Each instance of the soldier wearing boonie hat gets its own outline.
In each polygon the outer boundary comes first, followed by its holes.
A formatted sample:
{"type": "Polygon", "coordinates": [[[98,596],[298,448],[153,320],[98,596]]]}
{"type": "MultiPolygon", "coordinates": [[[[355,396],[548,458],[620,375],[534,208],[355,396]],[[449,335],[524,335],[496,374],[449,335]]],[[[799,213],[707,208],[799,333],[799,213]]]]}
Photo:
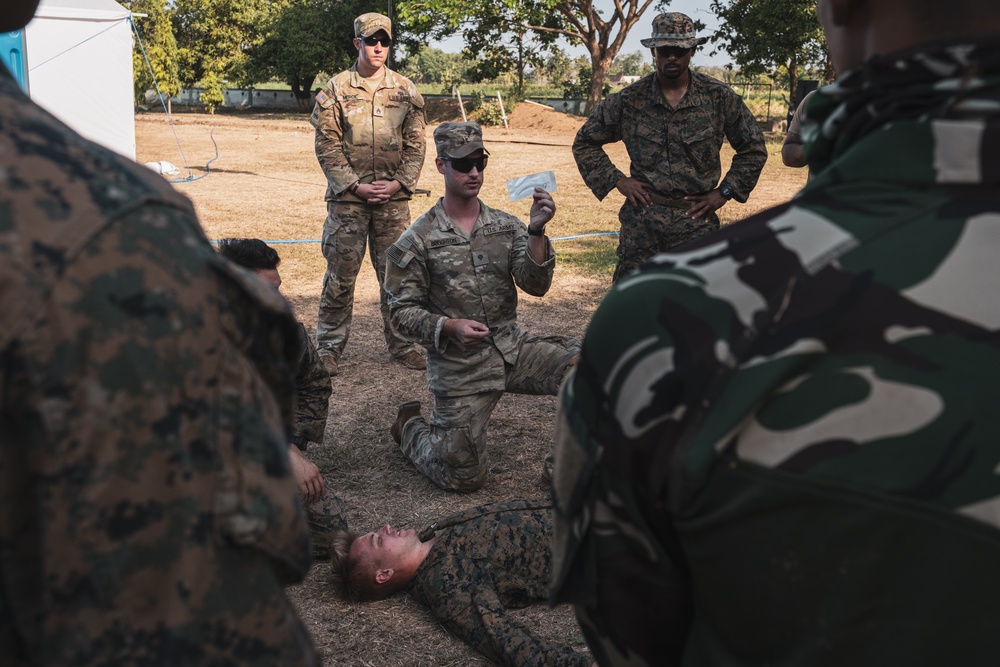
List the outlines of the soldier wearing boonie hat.
{"type": "MultiPolygon", "coordinates": [[[[322,250],[327,261],[317,320],[317,344],[319,355],[331,376],[338,374],[338,364],[349,337],[356,278],[370,241],[372,261],[380,287],[384,277],[386,251],[411,221],[408,203],[422,168],[425,151],[423,99],[411,81],[386,67],[393,36],[391,20],[381,13],[369,12],[354,19],[355,46],[360,54],[356,65],[332,78],[317,95],[311,122],[316,129],[316,154],[328,181],[326,197],[328,213],[323,233],[322,250]]],[[[409,369],[425,369],[426,363],[420,348],[402,339],[391,327],[385,291],[380,289],[384,334],[391,357],[409,369]]]]}
{"type": "Polygon", "coordinates": [[[641,40],[642,47],[653,48],[661,46],[675,46],[685,48],[692,48],[703,44],[709,41],[707,37],[698,38],[694,21],[684,13],[673,12],[669,13],[663,13],[654,18],[653,22],[652,37],[641,40]]]}
{"type": "Polygon", "coordinates": [[[767,156],[763,135],[748,107],[728,85],[705,75],[693,73],[688,67],[695,48],[708,40],[698,36],[694,21],[684,13],[670,12],[654,17],[651,36],[640,43],[651,49],[656,67],[655,72],[606,99],[591,114],[576,136],[572,150],[583,179],[600,200],[615,188],[626,197],[619,214],[621,226],[614,281],[627,274],[655,254],[719,229],[719,220],[715,212],[733,198],[744,203],[758,179],[767,156]],[[626,175],[613,164],[602,146],[623,140],[631,158],[630,175],[626,175]],[[736,151],[730,171],[722,178],[719,150],[724,135],[736,151]]]}

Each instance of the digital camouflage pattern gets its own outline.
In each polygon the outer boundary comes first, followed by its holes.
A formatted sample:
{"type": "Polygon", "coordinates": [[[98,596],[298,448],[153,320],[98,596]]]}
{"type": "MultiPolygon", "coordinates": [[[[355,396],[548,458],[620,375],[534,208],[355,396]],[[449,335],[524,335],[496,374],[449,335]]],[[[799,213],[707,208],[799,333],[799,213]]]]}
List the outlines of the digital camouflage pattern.
{"type": "Polygon", "coordinates": [[[296,366],[295,385],[296,402],[293,435],[305,439],[298,447],[305,453],[309,442],[323,443],[329,409],[329,401],[332,391],[330,376],[319,357],[316,347],[302,324],[298,322],[298,336],[301,353],[296,366]]]}
{"type": "Polygon", "coordinates": [[[664,99],[655,72],[605,99],[593,112],[578,132],[573,144],[573,153],[583,180],[599,200],[603,200],[625,174],[615,167],[603,148],[606,144],[624,141],[631,163],[629,176],[652,185],[654,204],[639,212],[626,201],[619,214],[621,225],[616,278],[629,272],[654,254],[719,228],[715,215],[708,221],[692,221],[682,216],[689,205],[682,200],[685,196],[707,193],[724,182],[732,188],[736,201],[745,202],[756,183],[768,156],[763,136],[752,114],[737,94],[725,83],[692,71],[688,92],[674,109],[664,99]],[[730,169],[720,183],[721,170],[720,151],[724,137],[736,151],[730,169]]]}
{"type": "MultiPolygon", "coordinates": [[[[302,351],[297,365],[295,427],[292,433],[305,439],[298,447],[302,452],[306,452],[309,442],[322,443],[326,429],[331,391],[330,377],[318,355],[315,345],[309,337],[303,325],[298,323],[299,338],[302,351]]],[[[331,540],[334,532],[348,529],[346,517],[346,506],[341,498],[333,493],[334,486],[328,477],[323,477],[327,495],[305,508],[312,544],[312,552],[315,559],[328,559],[331,551],[331,540]]]]}
{"type": "Polygon", "coordinates": [[[551,573],[551,504],[543,501],[514,500],[476,507],[444,519],[421,532],[421,540],[426,541],[436,536],[436,541],[410,584],[410,593],[418,601],[426,605],[449,631],[499,664],[512,667],[590,667],[592,660],[584,651],[575,651],[571,646],[543,641],[527,627],[510,617],[506,610],[522,608],[545,600],[551,573]]]}
{"type": "Polygon", "coordinates": [[[550,241],[546,239],[546,261],[539,266],[528,254],[527,227],[514,216],[480,203],[481,211],[470,235],[449,219],[440,201],[410,226],[389,250],[385,284],[393,325],[404,336],[428,348],[428,387],[435,397],[435,407],[429,424],[422,418],[410,419],[404,427],[401,450],[423,474],[444,488],[467,492],[482,487],[488,468],[486,429],[491,412],[504,392],[554,395],[580,347],[576,340],[562,336],[536,337],[521,329],[516,320],[518,287],[533,296],[543,296],[550,287],[556,258],[550,241]],[[492,336],[479,345],[463,348],[456,340],[441,335],[444,323],[449,318],[470,319],[496,329],[492,336]]]}
{"type": "Polygon", "coordinates": [[[554,600],[572,602],[600,665],[994,665],[1000,616],[1000,580],[994,575],[1000,552],[1000,418],[995,399],[1000,367],[1000,302],[995,297],[1000,225],[1000,40],[961,43],[872,59],[813,96],[803,126],[815,178],[793,202],[726,228],[717,235],[658,257],[614,288],[594,316],[578,368],[562,398],[555,471],[556,528],[554,600]]]}
{"type": "MultiPolygon", "coordinates": [[[[423,165],[425,150],[424,101],[412,82],[387,68],[374,93],[369,91],[355,65],[331,79],[319,94],[310,122],[316,129],[316,155],[328,181],[327,193],[328,215],[324,225],[322,249],[327,262],[318,314],[317,346],[339,359],[349,337],[355,282],[368,245],[380,287],[384,279],[385,251],[411,221],[407,201],[413,192],[423,165]],[[369,205],[348,190],[359,180],[364,183],[380,180],[398,180],[402,187],[386,205],[369,205]]],[[[380,290],[385,335],[390,354],[399,358],[413,347],[391,332],[384,290],[380,290]]]]}
{"type": "Polygon", "coordinates": [[[302,580],[310,564],[308,533],[287,458],[287,439],[292,421],[292,365],[298,353],[294,320],[280,295],[214,253],[197,222],[191,205],[159,176],[85,140],[30,102],[0,65],[0,536],[0,651],[5,665],[319,665],[311,640],[284,593],[282,584],[302,580]]]}
{"type": "Polygon", "coordinates": [[[697,38],[697,31],[694,21],[687,15],[677,12],[662,13],[655,17],[652,23],[652,34],[650,38],[639,40],[644,48],[655,48],[661,46],[673,46],[681,48],[692,48],[708,42],[708,37],[697,38]]]}

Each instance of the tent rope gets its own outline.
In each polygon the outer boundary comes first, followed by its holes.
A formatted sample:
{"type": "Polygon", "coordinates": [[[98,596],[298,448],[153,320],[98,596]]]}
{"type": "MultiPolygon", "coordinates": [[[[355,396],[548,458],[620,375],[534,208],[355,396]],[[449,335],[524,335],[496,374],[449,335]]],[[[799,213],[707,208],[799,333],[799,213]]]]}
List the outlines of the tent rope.
{"type": "Polygon", "coordinates": [[[174,179],[168,182],[173,183],[185,183],[200,180],[211,173],[210,166],[219,156],[219,148],[217,143],[214,139],[214,124],[210,130],[210,137],[215,149],[215,156],[205,164],[205,173],[200,176],[194,177],[174,125],[171,113],[167,107],[164,94],[160,90],[157,78],[145,49],[144,44],[131,15],[128,19],[142,52],[143,58],[152,79],[157,96],[162,106],[182,158],[184,162],[184,166],[188,173],[188,177],[183,179],[174,179]]]}
{"type": "Polygon", "coordinates": [[[93,39],[115,28],[118,24],[113,23],[108,27],[81,41],[75,44],[70,46],[64,50],[37,64],[29,67],[29,72],[33,71],[46,64],[60,57],[93,39]]]}

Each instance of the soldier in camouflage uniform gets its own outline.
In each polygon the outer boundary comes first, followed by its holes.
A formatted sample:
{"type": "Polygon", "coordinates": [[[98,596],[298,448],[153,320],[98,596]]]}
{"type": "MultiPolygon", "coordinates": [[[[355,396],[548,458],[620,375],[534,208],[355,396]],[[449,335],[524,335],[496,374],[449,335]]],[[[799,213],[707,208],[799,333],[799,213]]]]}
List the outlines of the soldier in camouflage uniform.
{"type": "MultiPolygon", "coordinates": [[[[320,665],[311,641],[282,587],[303,578],[310,564],[308,532],[288,462],[286,433],[292,418],[292,366],[299,351],[294,319],[279,294],[219,257],[211,248],[188,201],[156,174],[84,139],[31,102],[0,63],[0,589],[0,661],[5,665],[320,665]]],[[[0,32],[22,28],[36,6],[34,0],[6,0],[0,7],[0,32]]]]}
{"type": "Polygon", "coordinates": [[[601,201],[615,188],[626,197],[619,214],[620,227],[618,261],[613,278],[615,282],[657,253],[717,230],[720,223],[715,211],[732,199],[745,203],[768,157],[763,135],[749,109],[727,84],[688,69],[693,52],[708,39],[697,37],[693,21],[682,13],[665,13],[654,18],[652,37],[641,42],[652,50],[656,71],[609,97],[598,106],[577,133],[572,150],[583,180],[601,201]],[[615,167],[602,146],[623,140],[631,162],[629,177],[615,167]],[[720,150],[724,136],[736,151],[730,170],[721,182],[720,150]]]}
{"type": "Polygon", "coordinates": [[[419,347],[399,336],[391,327],[385,291],[381,288],[385,270],[385,252],[410,222],[409,202],[417,182],[425,157],[424,101],[412,82],[386,67],[392,35],[390,19],[374,12],[359,16],[354,23],[359,59],[354,66],[330,79],[318,94],[310,122],[316,129],[316,155],[329,183],[326,194],[328,213],[323,232],[322,249],[327,261],[318,314],[317,344],[321,358],[331,375],[335,375],[350,333],[355,283],[367,247],[379,284],[385,338],[391,356],[408,368],[421,370],[427,366],[419,347]]]}
{"type": "Polygon", "coordinates": [[[402,405],[390,432],[417,469],[442,488],[471,493],[485,483],[488,466],[486,434],[489,417],[504,392],[553,396],[579,351],[578,341],[561,336],[537,337],[522,330],[516,321],[517,287],[534,296],[543,296],[550,287],[555,261],[552,245],[545,235],[545,226],[554,215],[555,205],[549,193],[536,187],[528,228],[514,216],[490,208],[478,199],[488,156],[482,142],[482,130],[477,123],[444,123],[435,130],[436,166],[445,177],[445,194],[432,209],[419,218],[390,249],[385,286],[388,293],[393,325],[404,335],[428,349],[428,386],[436,401],[429,423],[420,416],[420,403],[412,402],[402,405]]]}
{"type": "Polygon", "coordinates": [[[514,667],[590,667],[593,659],[569,646],[544,642],[529,629],[508,616],[507,610],[521,608],[545,599],[551,574],[551,506],[549,502],[514,500],[476,507],[441,520],[421,531],[391,529],[391,525],[359,537],[353,531],[336,538],[330,578],[338,595],[353,601],[381,599],[406,588],[417,601],[427,606],[446,629],[499,664],[514,667]]]}
{"type": "MultiPolygon", "coordinates": [[[[331,385],[330,377],[319,358],[316,348],[300,321],[298,329],[301,352],[296,365],[295,386],[295,418],[288,451],[292,470],[306,509],[312,540],[314,558],[329,558],[331,540],[335,532],[347,529],[346,508],[342,500],[332,493],[327,493],[328,484],[317,467],[305,454],[310,443],[322,443],[327,423],[331,385]]],[[[219,240],[218,249],[220,254],[237,265],[252,271],[260,278],[279,289],[282,282],[278,267],[281,259],[275,250],[259,239],[231,238],[219,240]]]]}
{"type": "Polygon", "coordinates": [[[928,0],[819,0],[819,11],[840,78],[811,99],[803,130],[814,178],[795,200],[657,259],[613,289],[594,317],[576,373],[563,394],[554,484],[557,503],[554,600],[572,602],[600,665],[923,666],[995,666],[1000,618],[1000,495],[997,380],[1000,375],[1000,301],[996,297],[1000,224],[1000,8],[993,0],[956,0],[944,11],[928,0]]]}

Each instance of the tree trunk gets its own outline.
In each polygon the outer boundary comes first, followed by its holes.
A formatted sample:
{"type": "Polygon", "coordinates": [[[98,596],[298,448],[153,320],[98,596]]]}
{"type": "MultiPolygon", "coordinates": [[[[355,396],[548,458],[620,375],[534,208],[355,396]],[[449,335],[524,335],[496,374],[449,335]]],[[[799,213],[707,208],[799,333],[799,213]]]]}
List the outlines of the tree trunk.
{"type": "Polygon", "coordinates": [[[790,106],[789,113],[794,113],[798,98],[797,93],[798,78],[797,77],[797,58],[795,54],[793,54],[790,59],[788,65],[789,95],[790,95],[789,106],[790,106]]]}
{"type": "Polygon", "coordinates": [[[605,81],[613,58],[605,53],[597,57],[591,56],[592,70],[592,76],[589,89],[587,101],[586,112],[589,113],[593,111],[602,100],[605,81]]]}

